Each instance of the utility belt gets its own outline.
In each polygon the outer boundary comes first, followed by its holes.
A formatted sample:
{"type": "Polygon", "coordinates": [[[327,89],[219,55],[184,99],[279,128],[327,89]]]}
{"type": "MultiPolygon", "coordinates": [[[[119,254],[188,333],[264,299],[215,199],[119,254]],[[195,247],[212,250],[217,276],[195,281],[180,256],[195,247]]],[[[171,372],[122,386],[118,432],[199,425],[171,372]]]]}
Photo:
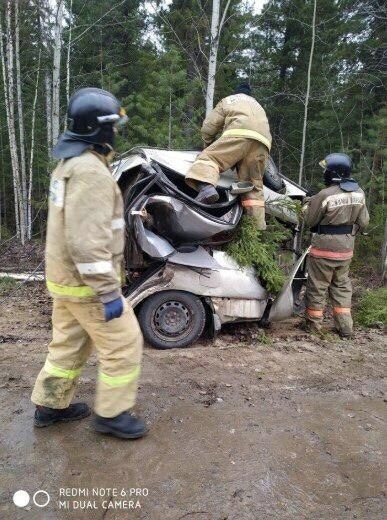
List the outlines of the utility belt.
{"type": "Polygon", "coordinates": [[[348,234],[352,234],[353,232],[353,225],[323,225],[319,224],[310,229],[312,230],[311,231],[318,234],[341,235],[348,234]]]}

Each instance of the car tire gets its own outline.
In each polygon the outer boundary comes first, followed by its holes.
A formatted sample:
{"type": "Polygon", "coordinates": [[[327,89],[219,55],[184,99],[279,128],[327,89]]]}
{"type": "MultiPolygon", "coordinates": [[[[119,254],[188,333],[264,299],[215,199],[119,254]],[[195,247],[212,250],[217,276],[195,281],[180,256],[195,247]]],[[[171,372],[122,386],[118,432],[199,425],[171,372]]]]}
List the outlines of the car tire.
{"type": "Polygon", "coordinates": [[[268,165],[264,173],[263,181],[264,185],[273,191],[280,192],[284,187],[284,181],[280,175],[276,166],[272,158],[269,157],[268,165]]]}
{"type": "Polygon", "coordinates": [[[188,347],[200,337],[204,329],[206,321],[206,315],[204,306],[200,299],[194,295],[190,293],[182,291],[163,291],[147,298],[141,306],[138,315],[139,322],[145,339],[149,344],[158,349],[183,348],[188,347]]]}

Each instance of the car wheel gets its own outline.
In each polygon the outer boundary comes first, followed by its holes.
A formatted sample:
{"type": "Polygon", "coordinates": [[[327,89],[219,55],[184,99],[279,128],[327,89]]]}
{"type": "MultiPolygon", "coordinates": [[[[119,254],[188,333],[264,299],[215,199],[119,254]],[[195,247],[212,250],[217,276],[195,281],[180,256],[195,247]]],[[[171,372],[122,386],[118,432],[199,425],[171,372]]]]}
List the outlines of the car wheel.
{"type": "Polygon", "coordinates": [[[154,347],[160,349],[179,348],[188,347],[200,337],[203,331],[206,321],[206,314],[203,304],[200,299],[190,293],[182,291],[165,291],[149,296],[141,306],[138,315],[139,322],[142,329],[145,340],[154,347]]]}
{"type": "Polygon", "coordinates": [[[276,166],[272,158],[269,157],[268,165],[264,173],[263,182],[265,186],[276,192],[280,192],[284,186],[284,181],[280,175],[276,166]]]}

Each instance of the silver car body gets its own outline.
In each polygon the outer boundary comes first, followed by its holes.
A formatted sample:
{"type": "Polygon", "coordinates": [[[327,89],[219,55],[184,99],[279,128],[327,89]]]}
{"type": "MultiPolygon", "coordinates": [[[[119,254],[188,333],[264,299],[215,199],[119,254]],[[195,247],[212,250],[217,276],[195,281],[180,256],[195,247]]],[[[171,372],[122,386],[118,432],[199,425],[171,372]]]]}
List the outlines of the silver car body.
{"type": "MultiPolygon", "coordinates": [[[[238,321],[260,320],[263,316],[268,321],[279,321],[292,315],[298,304],[297,277],[308,253],[306,250],[297,260],[281,292],[273,301],[261,284],[254,269],[240,268],[225,252],[212,249],[211,253],[201,246],[185,252],[177,251],[168,240],[145,228],[143,224],[142,213],[151,204],[164,204],[172,208],[176,214],[183,233],[186,227],[190,225],[195,239],[207,233],[212,224],[177,199],[163,195],[156,195],[149,198],[141,210],[133,212],[134,226],[137,241],[145,252],[154,258],[164,260],[163,264],[130,293],[128,299],[134,307],[156,292],[173,290],[188,291],[205,300],[212,312],[214,329],[218,331],[223,323],[238,321]]],[[[153,161],[178,173],[184,177],[199,152],[189,151],[170,151],[147,148],[131,150],[128,155],[113,165],[113,175],[118,182],[124,175],[129,175],[143,164],[149,164],[153,161]]],[[[288,179],[284,179],[285,188],[281,194],[264,187],[267,211],[297,226],[298,222],[297,215],[291,207],[283,204],[276,205],[276,201],[299,199],[305,196],[305,191],[288,179]]],[[[228,188],[236,181],[235,171],[230,170],[221,175],[218,185],[228,188]]],[[[229,192],[229,197],[236,197],[229,192]]]]}

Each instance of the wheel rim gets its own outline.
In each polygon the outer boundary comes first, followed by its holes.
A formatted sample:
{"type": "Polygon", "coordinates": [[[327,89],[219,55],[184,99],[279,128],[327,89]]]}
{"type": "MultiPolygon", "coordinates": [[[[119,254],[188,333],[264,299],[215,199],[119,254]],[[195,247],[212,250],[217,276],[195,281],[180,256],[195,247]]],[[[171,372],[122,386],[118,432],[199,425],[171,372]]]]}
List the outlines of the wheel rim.
{"type": "Polygon", "coordinates": [[[161,304],[154,312],[152,322],[152,327],[155,333],[156,334],[163,339],[174,339],[188,334],[192,328],[192,315],[190,309],[180,301],[170,300],[161,304]]]}

